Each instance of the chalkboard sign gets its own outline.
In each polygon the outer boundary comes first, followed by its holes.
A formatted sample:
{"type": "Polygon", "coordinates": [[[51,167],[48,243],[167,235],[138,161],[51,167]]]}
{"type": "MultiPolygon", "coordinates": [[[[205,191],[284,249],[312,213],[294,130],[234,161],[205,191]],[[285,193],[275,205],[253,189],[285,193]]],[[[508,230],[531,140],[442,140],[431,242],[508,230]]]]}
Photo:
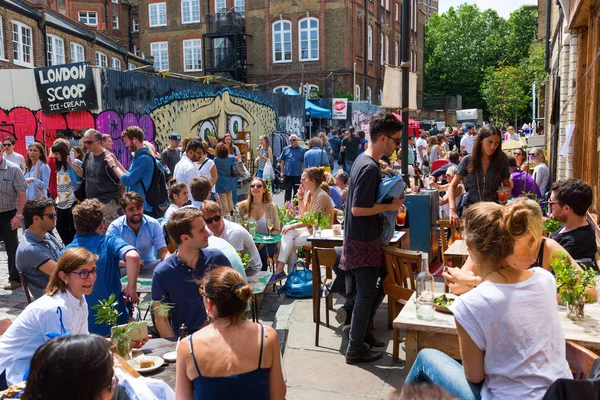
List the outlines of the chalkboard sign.
{"type": "Polygon", "coordinates": [[[68,112],[76,110],[88,110],[98,108],[92,69],[87,61],[82,63],[64,64],[53,66],[33,69],[35,76],[38,94],[42,108],[45,114],[68,112]]]}

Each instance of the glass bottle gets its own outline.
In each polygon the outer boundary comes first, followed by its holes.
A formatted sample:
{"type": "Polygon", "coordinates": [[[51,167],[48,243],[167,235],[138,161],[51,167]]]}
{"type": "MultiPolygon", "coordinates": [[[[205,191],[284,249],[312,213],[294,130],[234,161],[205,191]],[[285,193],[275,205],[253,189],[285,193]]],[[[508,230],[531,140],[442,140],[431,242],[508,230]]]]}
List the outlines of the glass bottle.
{"type": "Polygon", "coordinates": [[[428,253],[423,253],[421,271],[416,278],[416,300],[417,318],[423,320],[427,320],[429,321],[434,319],[434,306],[433,308],[435,293],[435,283],[433,275],[429,271],[429,260],[428,253]]]}
{"type": "Polygon", "coordinates": [[[182,323],[178,331],[179,336],[180,338],[184,338],[184,337],[188,336],[188,330],[187,326],[183,323],[182,323]]]}

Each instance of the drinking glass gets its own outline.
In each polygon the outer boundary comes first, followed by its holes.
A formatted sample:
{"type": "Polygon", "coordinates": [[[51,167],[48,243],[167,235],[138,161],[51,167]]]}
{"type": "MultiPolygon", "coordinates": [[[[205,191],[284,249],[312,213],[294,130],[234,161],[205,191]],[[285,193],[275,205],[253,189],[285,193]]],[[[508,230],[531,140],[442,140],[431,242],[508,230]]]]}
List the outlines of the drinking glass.
{"type": "Polygon", "coordinates": [[[336,218],[339,223],[342,224],[344,220],[344,213],[341,211],[337,213],[336,218]]]}
{"type": "Polygon", "coordinates": [[[267,221],[267,226],[269,233],[268,237],[265,238],[268,240],[274,239],[271,236],[271,232],[274,226],[274,221],[272,218],[268,218],[267,221]]]}

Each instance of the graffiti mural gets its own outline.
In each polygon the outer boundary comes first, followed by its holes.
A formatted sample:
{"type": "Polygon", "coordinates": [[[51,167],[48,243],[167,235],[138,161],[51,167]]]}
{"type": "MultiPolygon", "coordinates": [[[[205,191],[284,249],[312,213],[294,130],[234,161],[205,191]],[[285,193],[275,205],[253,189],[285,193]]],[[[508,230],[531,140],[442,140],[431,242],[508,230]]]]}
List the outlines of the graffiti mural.
{"type": "Polygon", "coordinates": [[[279,130],[287,132],[291,134],[294,134],[300,137],[303,137],[304,129],[303,118],[293,117],[289,115],[285,116],[279,116],[279,130]]]}

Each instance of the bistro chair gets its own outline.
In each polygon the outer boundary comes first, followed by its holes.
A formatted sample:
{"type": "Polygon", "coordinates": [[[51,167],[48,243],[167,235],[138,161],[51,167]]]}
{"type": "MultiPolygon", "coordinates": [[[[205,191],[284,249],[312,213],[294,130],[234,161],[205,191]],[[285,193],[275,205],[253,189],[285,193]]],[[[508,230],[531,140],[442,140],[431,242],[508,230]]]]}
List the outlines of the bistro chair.
{"type": "Polygon", "coordinates": [[[28,282],[25,276],[22,272],[19,272],[19,275],[21,283],[25,293],[27,304],[31,304],[32,300],[31,294],[28,288],[28,282]]]}
{"type": "Polygon", "coordinates": [[[569,366],[572,370],[574,379],[578,380],[587,379],[593,366],[595,361],[600,358],[597,354],[578,344],[568,340],[566,342],[566,356],[569,366]]]}
{"type": "Polygon", "coordinates": [[[449,160],[445,159],[438,159],[434,161],[433,162],[431,165],[431,172],[433,172],[445,165],[449,163],[449,160]]]}
{"type": "MultiPolygon", "coordinates": [[[[316,328],[315,333],[315,346],[319,347],[319,334],[321,310],[320,308],[321,294],[321,288],[325,286],[332,278],[333,267],[336,261],[337,255],[335,249],[331,248],[326,248],[314,247],[314,257],[317,264],[312,267],[313,287],[313,312],[315,316],[315,324],[316,328]],[[322,280],[321,275],[321,266],[325,266],[325,280],[322,280]]],[[[325,306],[326,326],[329,327],[329,312],[332,308],[332,295],[330,292],[326,298],[325,306]]]]}
{"type": "Polygon", "coordinates": [[[449,220],[437,220],[436,223],[439,226],[440,234],[442,261],[445,266],[449,266],[449,261],[444,254],[449,247],[453,244],[455,240],[460,239],[461,235],[460,230],[452,226],[449,220]],[[449,236],[447,235],[449,231],[449,236]]]}
{"type": "Polygon", "coordinates": [[[398,328],[393,327],[393,321],[397,316],[402,308],[409,300],[416,290],[413,268],[413,263],[420,267],[422,260],[422,252],[400,249],[390,246],[382,246],[387,275],[383,283],[384,292],[388,295],[388,327],[393,329],[393,361],[398,360],[400,339],[398,328]]]}

